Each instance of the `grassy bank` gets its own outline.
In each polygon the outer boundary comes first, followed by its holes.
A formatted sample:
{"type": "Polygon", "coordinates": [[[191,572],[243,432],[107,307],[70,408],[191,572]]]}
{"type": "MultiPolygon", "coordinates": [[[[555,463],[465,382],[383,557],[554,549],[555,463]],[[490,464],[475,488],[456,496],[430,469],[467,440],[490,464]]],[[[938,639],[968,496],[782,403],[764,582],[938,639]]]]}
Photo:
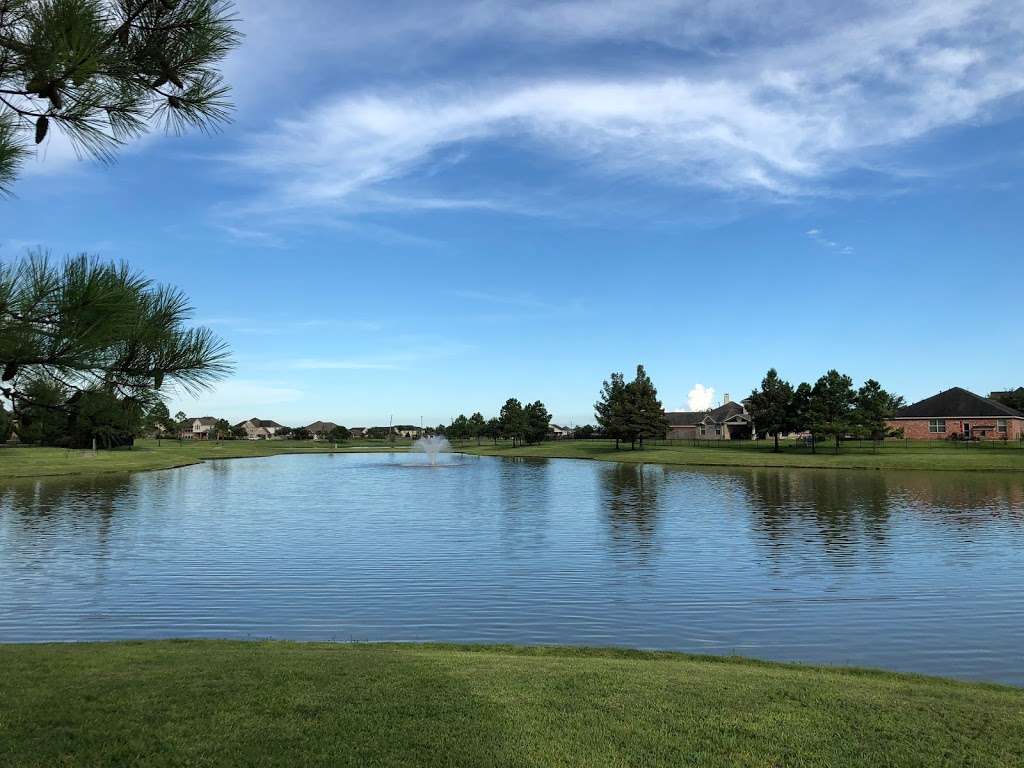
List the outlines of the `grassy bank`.
{"type": "Polygon", "coordinates": [[[0,478],[10,478],[73,475],[90,475],[113,472],[133,472],[184,466],[210,459],[245,458],[301,453],[361,452],[388,450],[406,450],[410,442],[354,441],[344,443],[336,450],[332,443],[307,441],[251,441],[245,440],[217,441],[171,441],[139,440],[132,450],[96,451],[30,447],[6,448],[0,449],[0,478]]]}
{"type": "Polygon", "coordinates": [[[804,450],[786,450],[776,454],[768,448],[749,443],[718,446],[680,444],[647,446],[642,450],[631,450],[628,444],[616,451],[613,442],[594,440],[577,441],[565,440],[513,448],[510,443],[502,442],[495,446],[486,442],[481,445],[471,442],[458,446],[458,450],[471,454],[513,457],[565,458],[678,465],[738,467],[785,467],[882,470],[1024,471],[1024,450],[1018,447],[976,447],[968,449],[951,445],[894,445],[872,450],[848,451],[835,455],[827,447],[812,455],[804,450]]]}
{"type": "MultiPolygon", "coordinates": [[[[826,448],[813,455],[803,451],[787,450],[777,454],[749,443],[724,446],[650,445],[643,450],[615,449],[612,442],[591,440],[546,442],[539,445],[514,448],[505,440],[496,446],[486,442],[479,446],[473,441],[457,444],[455,449],[469,454],[514,457],[565,458],[677,465],[735,467],[782,467],[889,470],[951,470],[1024,471],[1024,448],[978,447],[970,449],[942,444],[883,447],[877,451],[847,451],[835,456],[826,448]]],[[[96,452],[33,447],[0,449],[0,479],[142,471],[190,465],[209,459],[257,457],[299,453],[359,452],[406,450],[410,441],[351,441],[334,448],[333,444],[309,441],[170,441],[140,440],[133,450],[102,451],[96,452]]]]}
{"type": "Polygon", "coordinates": [[[611,766],[646,765],[721,767],[870,766],[1019,766],[1024,763],[1024,690],[891,674],[635,652],[429,646],[297,644],[270,642],[183,641],[76,645],[0,646],[0,702],[0,764],[21,767],[119,765],[174,766],[442,766],[611,766]]]}

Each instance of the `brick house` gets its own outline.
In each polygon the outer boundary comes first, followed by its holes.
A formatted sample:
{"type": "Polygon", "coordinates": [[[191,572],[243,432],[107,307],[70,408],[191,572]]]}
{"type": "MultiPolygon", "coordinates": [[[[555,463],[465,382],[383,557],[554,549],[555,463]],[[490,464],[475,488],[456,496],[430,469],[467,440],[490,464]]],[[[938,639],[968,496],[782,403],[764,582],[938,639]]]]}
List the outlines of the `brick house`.
{"type": "Polygon", "coordinates": [[[752,418],[743,404],[732,401],[727,398],[725,403],[717,408],[701,412],[665,412],[670,427],[666,437],[673,439],[703,439],[718,440],[751,439],[753,429],[752,418]]]}
{"type": "Polygon", "coordinates": [[[215,417],[199,417],[197,418],[187,419],[179,424],[179,435],[181,439],[192,440],[205,440],[210,439],[217,421],[215,417]]]}
{"type": "Polygon", "coordinates": [[[989,398],[983,397],[959,387],[955,387],[898,410],[895,418],[888,422],[890,428],[903,431],[904,437],[909,439],[932,440],[967,438],[978,440],[1018,440],[1024,435],[1024,413],[989,398]]]}
{"type": "Polygon", "coordinates": [[[339,427],[337,423],[326,421],[315,421],[305,427],[315,441],[325,439],[328,434],[339,427]]]}
{"type": "Polygon", "coordinates": [[[282,429],[282,425],[274,421],[256,418],[252,418],[234,426],[244,428],[248,440],[262,440],[274,438],[278,430],[282,429]]]}

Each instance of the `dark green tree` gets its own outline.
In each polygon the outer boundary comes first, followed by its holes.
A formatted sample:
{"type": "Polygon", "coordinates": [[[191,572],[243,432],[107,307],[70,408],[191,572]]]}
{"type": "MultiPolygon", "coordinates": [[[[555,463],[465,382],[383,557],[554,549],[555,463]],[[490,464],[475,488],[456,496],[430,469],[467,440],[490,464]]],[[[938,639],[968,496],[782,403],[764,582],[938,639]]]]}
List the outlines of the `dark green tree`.
{"type": "Polygon", "coordinates": [[[755,429],[759,432],[774,434],[774,451],[779,453],[779,439],[781,433],[787,433],[793,430],[795,418],[794,407],[794,389],[790,383],[781,379],[776,370],[772,367],[763,378],[760,389],[752,391],[748,404],[748,409],[752,417],[755,429]]]}
{"type": "Polygon", "coordinates": [[[503,437],[512,439],[514,448],[518,441],[522,440],[527,428],[526,416],[520,401],[510,397],[502,407],[499,416],[503,437]]]}
{"type": "Polygon", "coordinates": [[[586,424],[576,427],[574,431],[574,439],[589,439],[595,436],[596,431],[593,425],[586,424]]]}
{"type": "Polygon", "coordinates": [[[609,379],[603,382],[601,394],[598,402],[594,406],[596,419],[606,436],[615,440],[616,450],[620,449],[620,440],[625,438],[627,427],[628,409],[626,384],[622,373],[614,372],[609,379]]]}
{"type": "Polygon", "coordinates": [[[833,438],[835,442],[835,451],[838,455],[842,438],[857,429],[855,415],[856,395],[851,377],[844,375],[833,369],[829,371],[817,381],[812,389],[809,406],[810,430],[815,438],[819,435],[833,438]]]}
{"type": "Polygon", "coordinates": [[[11,429],[11,423],[7,412],[2,402],[0,402],[0,443],[6,442],[9,437],[11,429]]]}
{"type": "Polygon", "coordinates": [[[1024,387],[1019,387],[1016,389],[996,393],[993,399],[1019,411],[1024,411],[1024,387]]]}
{"type": "Polygon", "coordinates": [[[470,432],[469,421],[464,414],[460,414],[452,423],[448,429],[448,435],[450,439],[459,440],[463,440],[468,438],[470,432]]]}
{"type": "Polygon", "coordinates": [[[329,431],[327,435],[328,439],[332,442],[338,443],[347,441],[351,439],[351,434],[350,430],[343,426],[336,426],[329,431]]]}
{"type": "Polygon", "coordinates": [[[158,398],[146,412],[143,424],[143,429],[146,434],[159,437],[168,432],[173,430],[174,426],[170,416],[169,411],[165,403],[158,398]]]}
{"type": "Polygon", "coordinates": [[[635,378],[625,386],[626,418],[626,434],[631,441],[639,439],[642,450],[645,439],[664,439],[669,427],[662,404],[658,397],[656,388],[642,365],[637,365],[635,378]]]}
{"type": "Polygon", "coordinates": [[[550,426],[551,418],[544,404],[538,400],[526,406],[523,410],[525,425],[523,436],[528,444],[538,443],[544,440],[548,433],[550,426]]]}
{"type": "Polygon", "coordinates": [[[869,378],[857,392],[854,417],[858,433],[875,440],[883,440],[889,431],[888,421],[894,417],[897,410],[904,405],[904,401],[902,397],[892,395],[882,388],[879,382],[869,378]]]}
{"type": "Polygon", "coordinates": [[[492,439],[493,443],[496,445],[498,440],[502,435],[502,425],[500,420],[496,417],[493,417],[486,422],[483,433],[485,437],[492,439]]]}
{"type": "Polygon", "coordinates": [[[290,437],[294,440],[301,440],[303,441],[312,439],[312,434],[306,429],[302,427],[292,429],[290,437]]]}
{"type": "Polygon", "coordinates": [[[231,435],[231,426],[227,420],[223,419],[218,419],[215,424],[213,429],[217,440],[220,440],[231,435]]]}
{"type": "Polygon", "coordinates": [[[66,434],[61,443],[74,448],[90,448],[94,446],[103,449],[131,446],[135,437],[143,429],[144,409],[135,399],[119,397],[109,389],[100,387],[74,393],[68,400],[66,410],[68,414],[66,434]]]}
{"type": "Polygon", "coordinates": [[[41,144],[54,128],[64,133],[79,152],[109,161],[118,146],[157,125],[174,134],[190,128],[208,130],[221,124],[230,116],[229,93],[217,69],[239,40],[230,3],[223,0],[1,0],[0,5],[0,191],[8,190],[32,144],[41,144]]]}
{"type": "Polygon", "coordinates": [[[68,398],[68,392],[58,384],[39,375],[24,383],[24,400],[17,410],[16,432],[20,440],[25,443],[47,445],[54,445],[67,435],[68,413],[66,406],[68,398]]]}
{"type": "MultiPolygon", "coordinates": [[[[247,439],[248,434],[245,428],[240,423],[231,427],[230,432],[231,436],[235,439],[247,439]]],[[[286,431],[278,430],[277,434],[283,437],[286,433],[286,431]]]]}
{"type": "Polygon", "coordinates": [[[477,444],[479,445],[483,436],[486,424],[485,420],[480,412],[474,412],[469,419],[469,437],[475,438],[477,440],[477,444]]]}

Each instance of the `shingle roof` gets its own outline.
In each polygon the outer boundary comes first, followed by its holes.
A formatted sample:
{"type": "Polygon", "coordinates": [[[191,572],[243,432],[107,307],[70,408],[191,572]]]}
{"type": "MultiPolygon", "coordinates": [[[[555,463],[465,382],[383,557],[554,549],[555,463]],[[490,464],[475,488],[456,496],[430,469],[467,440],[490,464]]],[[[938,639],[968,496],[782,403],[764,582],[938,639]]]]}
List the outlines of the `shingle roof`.
{"type": "Polygon", "coordinates": [[[708,415],[716,422],[723,422],[734,416],[744,413],[743,406],[733,401],[730,401],[717,408],[713,409],[708,415]]]}
{"type": "Polygon", "coordinates": [[[950,417],[954,418],[975,417],[1011,417],[1024,418],[1024,414],[999,402],[981,396],[959,387],[954,387],[931,397],[897,410],[896,418],[939,418],[950,417]]]}
{"type": "Polygon", "coordinates": [[[305,427],[306,430],[312,433],[327,433],[338,427],[338,425],[332,422],[316,421],[305,427]]]}
{"type": "Polygon", "coordinates": [[[670,426],[696,426],[707,414],[707,412],[666,412],[665,415],[670,426]]]}

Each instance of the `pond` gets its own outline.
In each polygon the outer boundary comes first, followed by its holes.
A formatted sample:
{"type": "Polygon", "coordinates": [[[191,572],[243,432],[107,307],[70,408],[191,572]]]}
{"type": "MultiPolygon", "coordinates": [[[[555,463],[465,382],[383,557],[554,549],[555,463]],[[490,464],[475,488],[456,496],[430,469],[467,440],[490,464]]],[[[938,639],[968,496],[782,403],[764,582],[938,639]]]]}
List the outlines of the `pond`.
{"type": "Polygon", "coordinates": [[[402,454],[340,454],[219,461],[177,470],[80,480],[45,480],[0,487],[0,641],[13,642],[189,637],[544,643],[628,646],[883,668],[1024,684],[1024,474],[757,470],[713,471],[564,460],[521,460],[448,455],[437,469],[424,466],[425,457],[402,454]]]}

